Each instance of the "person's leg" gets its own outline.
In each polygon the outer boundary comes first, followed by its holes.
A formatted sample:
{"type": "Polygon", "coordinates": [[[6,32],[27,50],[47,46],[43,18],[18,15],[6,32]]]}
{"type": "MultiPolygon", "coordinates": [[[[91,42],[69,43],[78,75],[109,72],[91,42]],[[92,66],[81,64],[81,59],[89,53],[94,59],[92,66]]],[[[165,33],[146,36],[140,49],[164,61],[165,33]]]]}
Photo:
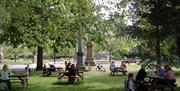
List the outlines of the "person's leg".
{"type": "Polygon", "coordinates": [[[11,83],[10,80],[6,80],[6,83],[8,87],[8,91],[12,91],[11,83]]]}

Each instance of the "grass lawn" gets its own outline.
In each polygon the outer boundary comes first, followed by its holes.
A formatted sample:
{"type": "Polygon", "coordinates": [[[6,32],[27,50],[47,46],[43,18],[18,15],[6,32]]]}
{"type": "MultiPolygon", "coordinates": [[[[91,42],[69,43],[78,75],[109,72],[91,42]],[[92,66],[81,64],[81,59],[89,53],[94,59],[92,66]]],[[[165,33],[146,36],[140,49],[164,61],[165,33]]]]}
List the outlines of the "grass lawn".
{"type": "MultiPolygon", "coordinates": [[[[95,67],[93,67],[92,70],[93,71],[85,72],[84,77],[84,81],[82,82],[76,82],[75,84],[71,85],[65,83],[66,80],[67,82],[67,78],[64,78],[63,81],[64,82],[58,83],[57,76],[46,77],[42,77],[42,72],[40,71],[34,71],[32,75],[29,80],[29,86],[26,88],[22,88],[22,84],[21,86],[20,83],[12,83],[13,91],[124,91],[124,81],[126,78],[126,76],[111,76],[109,75],[109,71],[105,72],[99,72],[95,70],[95,67]]],[[[128,71],[136,74],[140,66],[136,65],[128,65],[128,71]]],[[[176,69],[177,73],[177,82],[178,86],[176,89],[176,91],[180,91],[180,74],[179,69],[176,69]]],[[[1,88],[5,89],[6,88],[6,84],[2,84],[0,87],[1,90],[1,88]]],[[[106,69],[108,70],[108,65],[106,65],[106,69]]],[[[166,89],[166,91],[169,91],[169,89],[166,89]]]]}

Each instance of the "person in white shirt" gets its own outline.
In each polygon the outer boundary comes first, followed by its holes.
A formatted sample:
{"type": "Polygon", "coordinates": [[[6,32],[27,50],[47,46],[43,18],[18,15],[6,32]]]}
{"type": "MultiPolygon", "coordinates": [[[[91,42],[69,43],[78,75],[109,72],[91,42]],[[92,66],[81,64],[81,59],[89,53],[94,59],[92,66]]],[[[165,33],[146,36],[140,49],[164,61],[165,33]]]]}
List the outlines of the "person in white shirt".
{"type": "Polygon", "coordinates": [[[4,83],[5,81],[8,87],[8,91],[12,91],[10,79],[9,77],[11,74],[9,70],[8,64],[7,66],[6,64],[4,65],[3,66],[1,73],[1,78],[4,83]]]}

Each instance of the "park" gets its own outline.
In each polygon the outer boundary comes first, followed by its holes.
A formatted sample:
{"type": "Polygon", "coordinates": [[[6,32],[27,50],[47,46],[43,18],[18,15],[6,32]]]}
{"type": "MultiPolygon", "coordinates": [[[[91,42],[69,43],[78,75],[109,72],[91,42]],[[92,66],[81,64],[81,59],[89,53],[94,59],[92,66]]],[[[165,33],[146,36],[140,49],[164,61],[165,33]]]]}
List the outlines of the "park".
{"type": "Polygon", "coordinates": [[[180,91],[180,0],[0,0],[0,81],[0,91],[180,91]]]}

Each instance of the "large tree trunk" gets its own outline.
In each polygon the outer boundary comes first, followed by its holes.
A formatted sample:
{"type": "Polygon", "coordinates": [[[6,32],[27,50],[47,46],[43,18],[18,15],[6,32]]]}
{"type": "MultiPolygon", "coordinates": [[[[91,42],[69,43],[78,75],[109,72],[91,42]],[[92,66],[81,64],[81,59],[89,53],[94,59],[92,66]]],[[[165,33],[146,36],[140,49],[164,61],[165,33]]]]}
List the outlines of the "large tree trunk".
{"type": "Polygon", "coordinates": [[[37,61],[37,65],[36,70],[42,70],[43,66],[43,47],[38,46],[37,61]]]}
{"type": "Polygon", "coordinates": [[[156,40],[156,51],[157,59],[157,63],[160,64],[161,63],[160,56],[160,38],[157,37],[156,40]]]}
{"type": "Polygon", "coordinates": [[[177,36],[176,38],[177,50],[179,58],[180,58],[180,36],[177,36]]]}

